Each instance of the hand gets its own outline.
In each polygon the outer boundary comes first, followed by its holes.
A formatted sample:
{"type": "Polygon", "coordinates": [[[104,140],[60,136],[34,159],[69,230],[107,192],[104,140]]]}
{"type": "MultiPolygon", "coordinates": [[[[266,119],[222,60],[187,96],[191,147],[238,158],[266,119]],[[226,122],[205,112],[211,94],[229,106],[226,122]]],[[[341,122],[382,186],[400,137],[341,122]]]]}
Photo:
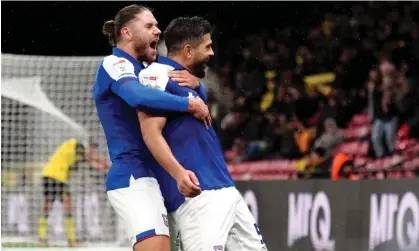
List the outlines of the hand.
{"type": "Polygon", "coordinates": [[[201,190],[199,186],[199,182],[197,178],[193,172],[188,170],[183,170],[176,178],[177,185],[179,190],[184,196],[189,197],[194,197],[200,194],[201,190]]]}
{"type": "Polygon", "coordinates": [[[207,129],[208,129],[212,122],[208,107],[200,98],[189,97],[189,103],[188,112],[189,112],[196,118],[202,121],[207,129]]]}
{"type": "Polygon", "coordinates": [[[177,82],[181,86],[185,86],[189,87],[193,89],[196,89],[200,84],[199,78],[196,77],[190,73],[186,70],[180,70],[182,71],[177,70],[179,71],[172,71],[168,73],[169,78],[173,79],[172,80],[177,82]]]}

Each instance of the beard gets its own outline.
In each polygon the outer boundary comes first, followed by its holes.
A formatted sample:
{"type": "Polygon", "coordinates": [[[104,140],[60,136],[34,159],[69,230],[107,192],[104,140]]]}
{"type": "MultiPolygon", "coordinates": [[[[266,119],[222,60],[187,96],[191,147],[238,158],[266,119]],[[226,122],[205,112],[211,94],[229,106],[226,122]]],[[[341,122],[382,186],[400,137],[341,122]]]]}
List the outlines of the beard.
{"type": "Polygon", "coordinates": [[[151,47],[147,47],[144,52],[143,61],[146,61],[147,63],[151,63],[156,61],[157,53],[158,52],[153,51],[151,47]]]}
{"type": "Polygon", "coordinates": [[[197,63],[193,65],[192,70],[194,75],[199,78],[204,78],[206,74],[205,71],[206,65],[206,61],[202,61],[202,62],[197,63]]]}
{"type": "Polygon", "coordinates": [[[147,61],[147,58],[146,51],[148,48],[149,44],[145,41],[139,38],[138,37],[135,41],[134,45],[134,49],[138,56],[137,60],[142,61],[147,61]]]}

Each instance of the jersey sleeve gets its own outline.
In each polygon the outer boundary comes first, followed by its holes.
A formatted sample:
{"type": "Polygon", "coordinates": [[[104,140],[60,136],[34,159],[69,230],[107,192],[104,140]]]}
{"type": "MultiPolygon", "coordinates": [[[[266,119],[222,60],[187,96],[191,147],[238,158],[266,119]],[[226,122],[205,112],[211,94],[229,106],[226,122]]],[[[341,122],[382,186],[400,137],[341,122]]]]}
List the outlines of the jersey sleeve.
{"type": "Polygon", "coordinates": [[[128,60],[124,58],[117,57],[112,55],[105,58],[103,62],[103,66],[106,72],[111,78],[115,82],[119,84],[121,84],[125,81],[130,80],[136,80],[138,79],[135,73],[135,69],[133,64],[128,60]]]}
{"type": "Polygon", "coordinates": [[[115,56],[110,56],[105,58],[102,65],[105,71],[111,79],[110,90],[120,97],[131,106],[137,109],[148,109],[175,112],[187,112],[189,103],[188,98],[172,95],[153,88],[149,88],[144,85],[139,83],[139,80],[135,73],[134,65],[131,62],[124,58],[119,58],[115,56]]]}
{"type": "Polygon", "coordinates": [[[172,84],[168,76],[168,70],[169,70],[166,65],[161,64],[157,63],[153,63],[145,69],[140,72],[139,75],[139,82],[143,85],[150,88],[156,89],[170,93],[170,88],[172,84]]]}

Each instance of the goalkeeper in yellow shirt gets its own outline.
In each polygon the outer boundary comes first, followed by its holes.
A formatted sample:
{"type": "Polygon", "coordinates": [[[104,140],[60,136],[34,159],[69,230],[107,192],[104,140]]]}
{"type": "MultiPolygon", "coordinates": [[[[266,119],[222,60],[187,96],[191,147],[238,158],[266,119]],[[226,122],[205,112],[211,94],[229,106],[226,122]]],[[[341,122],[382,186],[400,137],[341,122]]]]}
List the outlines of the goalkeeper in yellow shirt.
{"type": "Polygon", "coordinates": [[[44,214],[39,217],[38,230],[39,240],[41,245],[47,245],[48,216],[51,210],[54,200],[59,198],[64,205],[65,211],[64,223],[68,240],[68,244],[70,247],[77,246],[77,240],[75,232],[74,225],[72,218],[72,204],[68,181],[70,177],[70,171],[77,168],[80,163],[85,162],[100,171],[106,171],[109,166],[108,162],[94,150],[95,146],[91,143],[88,144],[87,148],[76,139],[75,138],[71,138],[60,145],[53,154],[43,169],[42,175],[43,179],[44,207],[44,214]]]}

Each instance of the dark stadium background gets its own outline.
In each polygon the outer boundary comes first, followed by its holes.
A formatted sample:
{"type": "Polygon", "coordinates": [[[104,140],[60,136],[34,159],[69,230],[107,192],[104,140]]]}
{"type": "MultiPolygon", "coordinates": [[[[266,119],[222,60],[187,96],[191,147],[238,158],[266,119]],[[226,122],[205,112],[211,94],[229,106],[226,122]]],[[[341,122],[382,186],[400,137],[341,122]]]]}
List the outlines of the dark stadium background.
{"type": "MultiPolygon", "coordinates": [[[[306,25],[321,16],[333,6],[325,2],[321,3],[313,2],[222,2],[162,2],[158,1],[148,2],[124,2],[2,2],[2,53],[9,53],[39,55],[56,55],[77,56],[106,55],[109,51],[107,40],[101,33],[102,25],[105,21],[113,18],[117,10],[124,6],[135,3],[144,4],[154,9],[160,28],[164,29],[173,18],[184,15],[196,15],[205,16],[217,29],[216,35],[220,36],[217,41],[220,45],[228,38],[251,32],[258,32],[271,28],[281,28],[287,25],[306,25]]],[[[295,30],[297,36],[299,31],[295,30]]]]}

